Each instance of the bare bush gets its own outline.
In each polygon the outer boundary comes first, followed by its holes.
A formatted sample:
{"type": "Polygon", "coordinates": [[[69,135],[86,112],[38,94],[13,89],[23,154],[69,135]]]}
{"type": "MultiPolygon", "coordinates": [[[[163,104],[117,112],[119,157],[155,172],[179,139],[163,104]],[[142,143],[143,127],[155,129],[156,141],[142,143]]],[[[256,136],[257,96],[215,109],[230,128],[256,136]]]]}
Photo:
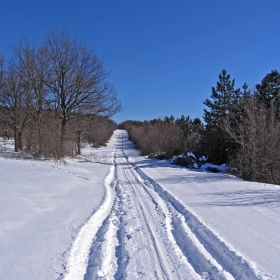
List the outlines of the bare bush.
{"type": "Polygon", "coordinates": [[[107,142],[112,135],[114,130],[117,128],[117,124],[111,120],[107,118],[102,118],[102,120],[98,117],[98,121],[94,121],[91,125],[91,129],[89,131],[87,135],[87,140],[95,147],[105,146],[107,142]]]}
{"type": "MultiPolygon", "coordinates": [[[[41,122],[40,130],[38,130],[37,124],[37,120],[33,119],[26,128],[23,137],[23,151],[32,155],[35,157],[40,157],[60,159],[60,147],[59,143],[60,137],[60,121],[56,119],[53,112],[43,112],[43,119],[42,117],[43,122],[41,122]]],[[[65,156],[70,155],[70,153],[65,150],[65,156]]]]}
{"type": "Polygon", "coordinates": [[[224,129],[231,137],[233,141],[239,144],[240,148],[235,157],[231,159],[231,165],[239,168],[242,174],[242,178],[246,180],[264,182],[276,184],[280,184],[280,123],[279,118],[276,117],[276,107],[272,104],[269,110],[264,104],[259,104],[257,98],[253,97],[246,100],[244,108],[244,116],[241,121],[237,122],[237,118],[233,115],[231,115],[224,120],[223,125],[224,129]],[[231,125],[234,120],[236,121],[235,125],[231,125]]]}
{"type": "Polygon", "coordinates": [[[156,154],[164,154],[169,159],[172,155],[180,153],[182,149],[183,137],[182,133],[178,126],[174,123],[170,123],[159,120],[154,120],[154,121],[142,123],[141,124],[137,123],[133,125],[127,124],[129,135],[131,139],[134,143],[136,147],[140,149],[143,155],[156,154]]]}

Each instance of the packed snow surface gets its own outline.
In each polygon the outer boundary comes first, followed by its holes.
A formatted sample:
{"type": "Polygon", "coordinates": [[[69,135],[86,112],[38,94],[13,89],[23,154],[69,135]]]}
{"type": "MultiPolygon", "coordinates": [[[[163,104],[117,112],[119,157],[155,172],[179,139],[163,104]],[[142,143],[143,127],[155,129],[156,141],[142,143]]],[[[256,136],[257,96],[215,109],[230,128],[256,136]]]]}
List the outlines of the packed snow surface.
{"type": "Polygon", "coordinates": [[[171,164],[167,161],[151,160],[141,156],[128,139],[126,131],[117,130],[105,148],[93,149],[88,146],[83,149],[83,155],[74,159],[66,159],[62,162],[17,159],[16,154],[7,154],[10,142],[2,140],[0,151],[0,279],[76,279],[222,279],[280,279],[280,187],[272,185],[246,182],[226,174],[215,174],[199,169],[191,170],[171,164]]]}

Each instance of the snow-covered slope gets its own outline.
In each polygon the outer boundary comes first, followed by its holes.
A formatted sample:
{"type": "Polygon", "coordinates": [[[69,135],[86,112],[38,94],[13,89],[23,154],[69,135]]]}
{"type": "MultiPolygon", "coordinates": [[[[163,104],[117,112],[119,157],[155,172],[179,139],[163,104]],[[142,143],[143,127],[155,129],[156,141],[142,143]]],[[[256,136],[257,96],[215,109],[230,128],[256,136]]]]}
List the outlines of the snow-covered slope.
{"type": "Polygon", "coordinates": [[[43,162],[0,158],[0,249],[0,279],[164,279],[280,279],[280,187],[276,186],[245,182],[231,176],[191,170],[172,165],[165,161],[157,161],[140,157],[138,152],[127,139],[126,132],[117,130],[106,148],[91,150],[83,149],[84,156],[74,160],[67,160],[67,165],[56,164],[52,162],[43,162]]]}

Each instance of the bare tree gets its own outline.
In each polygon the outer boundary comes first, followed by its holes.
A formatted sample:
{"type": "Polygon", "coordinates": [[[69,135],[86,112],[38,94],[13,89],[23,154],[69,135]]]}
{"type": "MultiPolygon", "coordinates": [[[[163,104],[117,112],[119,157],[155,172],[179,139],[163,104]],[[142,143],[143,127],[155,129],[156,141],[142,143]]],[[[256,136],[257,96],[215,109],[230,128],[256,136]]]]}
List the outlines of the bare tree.
{"type": "Polygon", "coordinates": [[[64,30],[55,30],[48,34],[45,44],[48,54],[50,66],[46,83],[51,93],[52,97],[50,100],[53,107],[61,121],[61,140],[62,148],[65,141],[66,126],[69,121],[74,118],[78,118],[82,115],[99,115],[109,117],[121,110],[120,102],[117,98],[115,89],[111,84],[107,82],[108,74],[104,69],[102,63],[94,52],[76,38],[72,37],[64,30]]]}
{"type": "Polygon", "coordinates": [[[10,61],[6,73],[4,73],[2,80],[2,84],[0,92],[0,105],[5,115],[5,120],[8,125],[13,128],[14,132],[15,142],[15,151],[18,152],[22,147],[22,135],[23,131],[26,126],[28,118],[29,113],[27,105],[31,102],[30,95],[30,91],[27,84],[24,81],[20,73],[18,73],[16,68],[12,61],[10,61]]]}
{"type": "Polygon", "coordinates": [[[43,115],[45,110],[48,109],[47,103],[48,97],[48,89],[45,83],[47,78],[48,71],[49,65],[49,61],[45,47],[41,47],[37,49],[30,45],[27,39],[24,39],[23,41],[16,45],[12,47],[12,52],[14,56],[14,64],[18,72],[24,81],[25,84],[28,85],[30,92],[30,103],[25,105],[31,108],[30,112],[35,119],[35,124],[37,129],[38,141],[38,152],[40,156],[42,153],[42,143],[43,139],[42,130],[42,123],[44,120],[43,115]]]}
{"type": "MultiPolygon", "coordinates": [[[[1,124],[5,124],[14,130],[16,151],[23,148],[21,135],[24,135],[25,149],[35,154],[57,157],[64,156],[68,146],[72,155],[75,148],[80,153],[82,136],[91,129],[92,120],[106,120],[122,109],[113,85],[107,81],[109,73],[104,70],[102,62],[93,51],[75,37],[70,37],[67,31],[58,29],[49,33],[43,45],[37,48],[30,45],[26,38],[11,48],[12,57],[8,64],[4,64],[4,58],[0,54],[0,116],[1,124]]],[[[103,129],[101,138],[106,138],[109,134],[103,129]]]]}

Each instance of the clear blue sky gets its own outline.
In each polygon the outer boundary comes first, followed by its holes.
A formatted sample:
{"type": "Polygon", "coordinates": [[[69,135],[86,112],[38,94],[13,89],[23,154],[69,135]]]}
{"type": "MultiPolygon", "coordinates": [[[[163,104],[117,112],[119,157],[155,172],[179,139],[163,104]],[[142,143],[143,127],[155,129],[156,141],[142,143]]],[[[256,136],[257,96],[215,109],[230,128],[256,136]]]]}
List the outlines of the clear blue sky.
{"type": "Polygon", "coordinates": [[[76,35],[89,46],[94,48],[99,57],[103,58],[106,70],[111,71],[110,80],[114,83],[125,110],[112,117],[117,123],[128,119],[139,120],[148,120],[173,114],[177,118],[183,114],[202,118],[204,105],[203,101],[211,95],[211,87],[215,86],[221,69],[226,69],[239,87],[245,82],[252,87],[274,68],[280,71],[280,0],[274,0],[170,0],[29,0],[1,0],[0,11],[0,52],[9,53],[9,45],[19,42],[26,35],[33,44],[40,44],[48,31],[57,27],[65,27],[71,35],[76,35]]]}

